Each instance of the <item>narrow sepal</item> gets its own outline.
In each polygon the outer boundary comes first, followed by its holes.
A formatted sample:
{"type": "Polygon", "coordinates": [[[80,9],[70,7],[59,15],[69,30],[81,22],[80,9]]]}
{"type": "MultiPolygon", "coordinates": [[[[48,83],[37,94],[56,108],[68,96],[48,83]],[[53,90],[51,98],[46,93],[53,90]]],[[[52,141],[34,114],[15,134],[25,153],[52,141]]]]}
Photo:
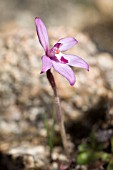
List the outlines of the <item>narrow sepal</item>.
{"type": "Polygon", "coordinates": [[[40,44],[41,44],[45,51],[47,51],[49,47],[49,42],[47,30],[45,25],[41,19],[37,17],[35,19],[36,29],[40,44]]]}
{"type": "Polygon", "coordinates": [[[42,68],[41,73],[44,73],[52,67],[52,61],[48,56],[44,55],[42,58],[42,68]]]}

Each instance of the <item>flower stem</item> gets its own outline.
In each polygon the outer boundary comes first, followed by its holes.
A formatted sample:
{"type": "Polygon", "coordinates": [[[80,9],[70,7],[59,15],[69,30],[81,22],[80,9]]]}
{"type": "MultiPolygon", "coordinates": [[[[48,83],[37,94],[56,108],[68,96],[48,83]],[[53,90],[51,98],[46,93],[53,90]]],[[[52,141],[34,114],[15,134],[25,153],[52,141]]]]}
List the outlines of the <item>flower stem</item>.
{"type": "Polygon", "coordinates": [[[54,94],[54,102],[55,106],[56,116],[57,116],[60,128],[60,131],[63,145],[65,152],[67,156],[68,158],[69,156],[69,152],[67,143],[66,130],[65,132],[64,121],[63,114],[61,113],[61,109],[60,102],[59,98],[57,94],[57,90],[55,81],[53,75],[49,69],[47,72],[47,77],[53,90],[54,94]]]}

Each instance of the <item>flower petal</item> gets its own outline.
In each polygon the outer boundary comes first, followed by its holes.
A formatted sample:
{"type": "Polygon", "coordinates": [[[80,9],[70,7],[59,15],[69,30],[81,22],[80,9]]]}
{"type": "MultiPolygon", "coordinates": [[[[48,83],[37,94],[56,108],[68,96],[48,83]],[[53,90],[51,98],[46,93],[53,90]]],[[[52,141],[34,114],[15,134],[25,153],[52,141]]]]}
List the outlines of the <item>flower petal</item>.
{"type": "Polygon", "coordinates": [[[40,44],[41,44],[45,51],[47,51],[49,47],[49,43],[47,30],[45,25],[41,19],[37,17],[35,18],[36,28],[36,29],[40,44]]]}
{"type": "Polygon", "coordinates": [[[68,63],[67,64],[71,66],[83,68],[89,71],[89,66],[86,61],[85,61],[81,58],[77,56],[73,55],[63,54],[63,56],[67,61],[68,59],[68,63]]]}
{"type": "Polygon", "coordinates": [[[68,38],[63,38],[58,41],[58,43],[61,43],[62,44],[60,48],[59,48],[61,52],[67,51],[67,50],[71,48],[76,44],[79,42],[73,37],[66,37],[68,38]]]}
{"type": "Polygon", "coordinates": [[[71,86],[72,85],[73,86],[74,85],[76,81],[74,72],[73,71],[68,65],[64,64],[63,64],[59,62],[52,61],[54,69],[60,74],[66,78],[68,80],[71,86]]]}
{"type": "Polygon", "coordinates": [[[42,58],[42,68],[41,73],[43,73],[50,69],[52,66],[52,61],[48,56],[44,55],[42,58]]]}

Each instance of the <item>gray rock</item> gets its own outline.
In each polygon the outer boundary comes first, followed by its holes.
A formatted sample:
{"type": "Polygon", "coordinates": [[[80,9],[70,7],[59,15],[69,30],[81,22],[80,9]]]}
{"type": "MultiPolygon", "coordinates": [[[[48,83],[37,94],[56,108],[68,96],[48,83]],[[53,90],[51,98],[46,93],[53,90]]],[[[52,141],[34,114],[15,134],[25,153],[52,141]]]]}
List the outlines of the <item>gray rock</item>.
{"type": "MultiPolygon", "coordinates": [[[[40,46],[35,33],[24,30],[14,31],[2,36],[1,41],[1,46],[0,57],[1,55],[0,63],[1,67],[0,68],[0,115],[2,116],[6,114],[12,116],[12,113],[16,120],[20,118],[17,115],[24,113],[31,119],[35,120],[34,115],[35,116],[43,114],[44,110],[48,112],[51,110],[53,95],[52,90],[46,78],[45,74],[41,75],[39,74],[41,69],[41,57],[43,54],[42,48],[40,46]],[[13,113],[11,108],[15,108],[13,113]],[[33,118],[31,115],[34,114],[33,118]],[[15,116],[14,115],[15,111],[15,116]]],[[[73,118],[80,113],[85,112],[94,107],[99,103],[102,98],[105,104],[112,99],[113,81],[112,72],[113,74],[113,59],[111,55],[107,53],[100,53],[96,47],[96,45],[91,41],[89,37],[83,34],[78,32],[76,37],[80,43],[70,50],[70,53],[75,54],[85,59],[89,63],[90,67],[90,71],[88,72],[81,69],[74,68],[77,79],[77,81],[74,87],[71,87],[67,81],[60,75],[54,71],[55,80],[57,85],[59,95],[61,99],[61,105],[64,113],[73,118]]],[[[62,37],[70,35],[75,37],[75,31],[71,28],[67,30],[63,28],[58,28],[58,33],[59,31],[62,33],[62,37]]],[[[54,28],[50,28],[49,32],[52,42],[54,42],[61,38],[54,30],[54,28]]]]}

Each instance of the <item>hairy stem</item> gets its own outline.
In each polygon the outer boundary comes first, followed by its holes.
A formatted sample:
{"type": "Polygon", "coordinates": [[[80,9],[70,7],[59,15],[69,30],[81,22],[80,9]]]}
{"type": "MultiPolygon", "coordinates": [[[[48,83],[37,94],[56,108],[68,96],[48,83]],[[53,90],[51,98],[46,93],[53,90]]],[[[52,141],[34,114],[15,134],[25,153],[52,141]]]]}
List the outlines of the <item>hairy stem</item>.
{"type": "Polygon", "coordinates": [[[65,132],[64,121],[63,114],[61,112],[60,102],[59,97],[56,97],[56,95],[54,100],[55,104],[55,108],[58,120],[60,127],[61,136],[64,149],[66,153],[67,157],[69,157],[69,153],[67,143],[66,130],[65,132]]]}
{"type": "Polygon", "coordinates": [[[47,77],[53,90],[54,94],[54,102],[55,106],[56,116],[57,116],[60,128],[60,130],[63,146],[66,153],[67,157],[69,157],[69,152],[67,143],[66,130],[65,132],[64,121],[63,114],[61,112],[60,102],[59,98],[57,94],[57,90],[55,81],[53,75],[49,69],[47,72],[47,77]]]}

